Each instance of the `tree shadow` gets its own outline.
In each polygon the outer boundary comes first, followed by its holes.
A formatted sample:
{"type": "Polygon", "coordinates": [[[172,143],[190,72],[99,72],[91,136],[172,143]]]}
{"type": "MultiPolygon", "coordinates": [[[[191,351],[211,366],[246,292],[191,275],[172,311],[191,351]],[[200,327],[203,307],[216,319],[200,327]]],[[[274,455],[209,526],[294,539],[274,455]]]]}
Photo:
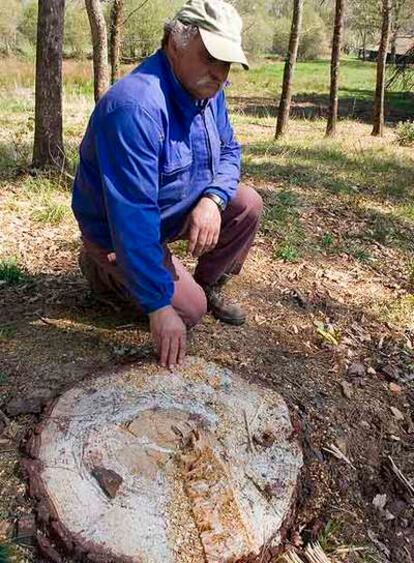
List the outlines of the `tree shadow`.
{"type": "Polygon", "coordinates": [[[389,201],[395,203],[404,202],[414,205],[414,194],[412,188],[414,184],[414,169],[410,161],[396,160],[376,150],[356,151],[354,155],[345,154],[341,149],[329,144],[321,144],[315,148],[314,146],[290,146],[274,142],[267,141],[244,145],[244,172],[250,176],[279,182],[282,180],[286,185],[299,186],[305,190],[317,190],[335,194],[359,194],[380,202],[389,201]]]}
{"type": "MultiPolygon", "coordinates": [[[[341,119],[353,119],[368,123],[372,123],[373,105],[373,92],[369,90],[354,90],[342,87],[339,93],[339,105],[338,114],[341,119]]],[[[292,118],[311,120],[326,119],[328,114],[329,100],[329,94],[310,93],[302,94],[293,95],[291,110],[292,118]]],[[[254,96],[250,97],[236,96],[228,96],[228,101],[233,111],[257,118],[276,118],[278,113],[278,99],[254,96]]],[[[385,109],[386,121],[392,124],[401,121],[414,119],[414,92],[388,92],[386,96],[385,109]]]]}

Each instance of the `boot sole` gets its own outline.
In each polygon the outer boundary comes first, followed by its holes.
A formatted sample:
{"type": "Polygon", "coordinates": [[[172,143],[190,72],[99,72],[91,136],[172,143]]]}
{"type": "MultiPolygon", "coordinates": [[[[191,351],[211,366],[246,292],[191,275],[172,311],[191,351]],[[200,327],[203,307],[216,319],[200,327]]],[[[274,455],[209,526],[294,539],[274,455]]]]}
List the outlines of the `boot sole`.
{"type": "Polygon", "coordinates": [[[212,311],[212,315],[217,319],[226,324],[228,324],[234,326],[240,326],[246,323],[246,318],[238,319],[233,318],[225,317],[218,315],[213,312],[212,311]]]}

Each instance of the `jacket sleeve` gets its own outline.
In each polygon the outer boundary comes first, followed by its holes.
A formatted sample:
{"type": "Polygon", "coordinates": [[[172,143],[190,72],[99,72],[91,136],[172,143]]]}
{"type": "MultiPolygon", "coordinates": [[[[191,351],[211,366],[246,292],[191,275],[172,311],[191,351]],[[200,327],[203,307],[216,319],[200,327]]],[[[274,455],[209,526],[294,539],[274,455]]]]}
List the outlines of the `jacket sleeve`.
{"type": "Polygon", "coordinates": [[[106,210],[117,260],[129,291],[144,311],[148,313],[170,304],[174,289],[171,273],[163,266],[163,250],[160,240],[160,211],[158,205],[159,157],[162,135],[157,124],[143,109],[129,103],[100,118],[95,126],[96,148],[104,194],[106,210]]]}
{"type": "Polygon", "coordinates": [[[220,161],[212,183],[206,189],[203,193],[213,193],[219,196],[225,200],[226,204],[234,197],[240,179],[241,147],[235,138],[233,130],[229,120],[224,92],[221,92],[217,98],[214,114],[221,144],[220,153],[220,161]]]}

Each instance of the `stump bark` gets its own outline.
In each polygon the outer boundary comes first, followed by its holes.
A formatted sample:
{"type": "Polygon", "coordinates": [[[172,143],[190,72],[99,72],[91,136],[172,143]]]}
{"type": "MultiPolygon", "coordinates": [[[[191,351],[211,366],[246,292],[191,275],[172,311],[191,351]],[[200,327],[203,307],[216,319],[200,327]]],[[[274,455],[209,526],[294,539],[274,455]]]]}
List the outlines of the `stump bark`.
{"type": "Polygon", "coordinates": [[[247,382],[229,371],[195,358],[189,358],[181,369],[173,374],[152,365],[136,366],[100,377],[68,391],[49,407],[47,415],[30,442],[30,458],[26,463],[30,484],[30,494],[36,499],[39,527],[39,543],[50,559],[58,561],[58,553],[67,552],[74,561],[81,560],[141,563],[202,563],[266,561],[264,554],[277,551],[293,509],[303,456],[294,434],[286,404],[276,392],[247,382]]]}

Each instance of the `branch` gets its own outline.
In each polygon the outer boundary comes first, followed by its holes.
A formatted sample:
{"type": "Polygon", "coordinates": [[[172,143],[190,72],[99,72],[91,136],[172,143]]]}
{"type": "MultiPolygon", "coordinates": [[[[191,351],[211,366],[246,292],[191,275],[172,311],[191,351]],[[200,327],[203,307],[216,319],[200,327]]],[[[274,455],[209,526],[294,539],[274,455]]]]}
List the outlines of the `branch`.
{"type": "Polygon", "coordinates": [[[131,11],[122,23],[121,25],[124,26],[127,22],[132,16],[133,15],[142,8],[150,1],[148,0],[143,0],[143,1],[138,7],[131,11]]]}

